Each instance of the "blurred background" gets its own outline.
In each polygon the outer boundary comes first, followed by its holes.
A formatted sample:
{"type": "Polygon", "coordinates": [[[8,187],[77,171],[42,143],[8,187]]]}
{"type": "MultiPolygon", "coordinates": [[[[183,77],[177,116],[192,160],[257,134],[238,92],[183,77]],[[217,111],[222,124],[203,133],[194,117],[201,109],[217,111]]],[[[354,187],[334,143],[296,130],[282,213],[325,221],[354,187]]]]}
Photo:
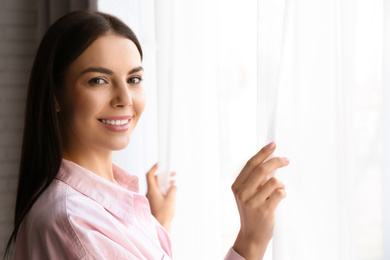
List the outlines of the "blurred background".
{"type": "Polygon", "coordinates": [[[136,32],[144,51],[145,87],[148,105],[127,149],[115,153],[114,162],[140,178],[142,194],[147,192],[145,174],[155,162],[159,162],[161,176],[168,171],[177,171],[176,183],[178,187],[177,208],[171,231],[175,259],[221,259],[232,245],[239,228],[239,218],[230,186],[248,159],[270,140],[277,143],[276,155],[290,157],[290,166],[276,172],[286,185],[288,195],[277,210],[274,238],[267,251],[265,259],[283,260],[292,259],[348,259],[371,260],[390,259],[390,205],[390,51],[390,0],[250,0],[246,1],[228,0],[160,0],[0,0],[0,254],[11,232],[19,163],[27,82],[38,43],[48,26],[65,13],[81,9],[97,10],[118,16],[136,32]]]}

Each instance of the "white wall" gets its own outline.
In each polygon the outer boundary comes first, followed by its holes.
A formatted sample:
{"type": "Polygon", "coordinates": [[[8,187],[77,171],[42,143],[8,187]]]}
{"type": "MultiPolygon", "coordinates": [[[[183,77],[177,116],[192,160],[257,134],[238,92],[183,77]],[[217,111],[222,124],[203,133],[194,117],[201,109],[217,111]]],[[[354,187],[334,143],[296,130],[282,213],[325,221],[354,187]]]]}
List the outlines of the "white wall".
{"type": "Polygon", "coordinates": [[[21,147],[27,84],[30,70],[33,60],[36,48],[37,11],[36,4],[36,0],[0,0],[0,258],[4,252],[4,247],[9,237],[13,224],[13,215],[21,147]]]}

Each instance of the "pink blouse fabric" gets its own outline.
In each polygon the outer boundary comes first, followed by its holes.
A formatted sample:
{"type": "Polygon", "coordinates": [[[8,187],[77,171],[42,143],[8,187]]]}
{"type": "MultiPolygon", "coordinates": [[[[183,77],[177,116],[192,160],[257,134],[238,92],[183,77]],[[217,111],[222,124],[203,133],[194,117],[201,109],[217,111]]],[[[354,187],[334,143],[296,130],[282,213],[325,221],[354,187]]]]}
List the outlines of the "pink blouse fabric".
{"type": "MultiPolygon", "coordinates": [[[[110,182],[88,170],[70,161],[63,159],[58,175],[51,184],[38,199],[28,213],[20,226],[15,246],[14,255],[14,260],[76,259],[85,260],[116,259],[162,259],[167,260],[172,259],[171,241],[168,234],[151,213],[148,199],[139,193],[138,178],[129,174],[114,164],[113,169],[115,179],[119,185],[110,182]]],[[[224,260],[244,260],[231,248],[227,254],[224,260]]]]}

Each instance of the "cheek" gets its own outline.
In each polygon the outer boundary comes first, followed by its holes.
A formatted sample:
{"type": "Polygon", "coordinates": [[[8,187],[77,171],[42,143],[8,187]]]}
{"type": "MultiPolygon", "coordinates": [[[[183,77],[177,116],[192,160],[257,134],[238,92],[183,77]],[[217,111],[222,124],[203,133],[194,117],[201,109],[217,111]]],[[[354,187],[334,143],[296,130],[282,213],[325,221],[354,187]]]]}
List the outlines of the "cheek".
{"type": "Polygon", "coordinates": [[[101,110],[104,105],[105,101],[104,99],[96,100],[90,98],[86,98],[79,101],[77,105],[78,111],[74,111],[77,113],[81,113],[85,118],[86,119],[90,118],[91,119],[101,110]]]}
{"type": "Polygon", "coordinates": [[[74,124],[79,121],[85,122],[87,120],[94,119],[94,115],[99,111],[104,102],[104,100],[93,95],[84,93],[77,93],[72,98],[68,99],[67,105],[65,111],[64,111],[68,119],[74,120],[74,124]]]}
{"type": "Polygon", "coordinates": [[[144,109],[146,105],[146,96],[144,91],[140,92],[142,93],[139,93],[134,101],[135,109],[138,116],[140,116],[144,110],[144,109]]]}

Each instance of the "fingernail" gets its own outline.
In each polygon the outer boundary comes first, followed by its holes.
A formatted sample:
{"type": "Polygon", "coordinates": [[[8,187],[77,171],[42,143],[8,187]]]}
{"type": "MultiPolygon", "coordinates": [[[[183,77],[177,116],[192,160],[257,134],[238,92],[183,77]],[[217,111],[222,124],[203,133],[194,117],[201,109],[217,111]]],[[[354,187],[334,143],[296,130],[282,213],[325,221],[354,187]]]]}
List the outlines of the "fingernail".
{"type": "Polygon", "coordinates": [[[289,158],[285,157],[282,158],[285,162],[286,163],[288,164],[290,162],[289,158]]]}
{"type": "Polygon", "coordinates": [[[269,143],[266,147],[268,149],[272,149],[277,145],[273,142],[269,143]]]}

